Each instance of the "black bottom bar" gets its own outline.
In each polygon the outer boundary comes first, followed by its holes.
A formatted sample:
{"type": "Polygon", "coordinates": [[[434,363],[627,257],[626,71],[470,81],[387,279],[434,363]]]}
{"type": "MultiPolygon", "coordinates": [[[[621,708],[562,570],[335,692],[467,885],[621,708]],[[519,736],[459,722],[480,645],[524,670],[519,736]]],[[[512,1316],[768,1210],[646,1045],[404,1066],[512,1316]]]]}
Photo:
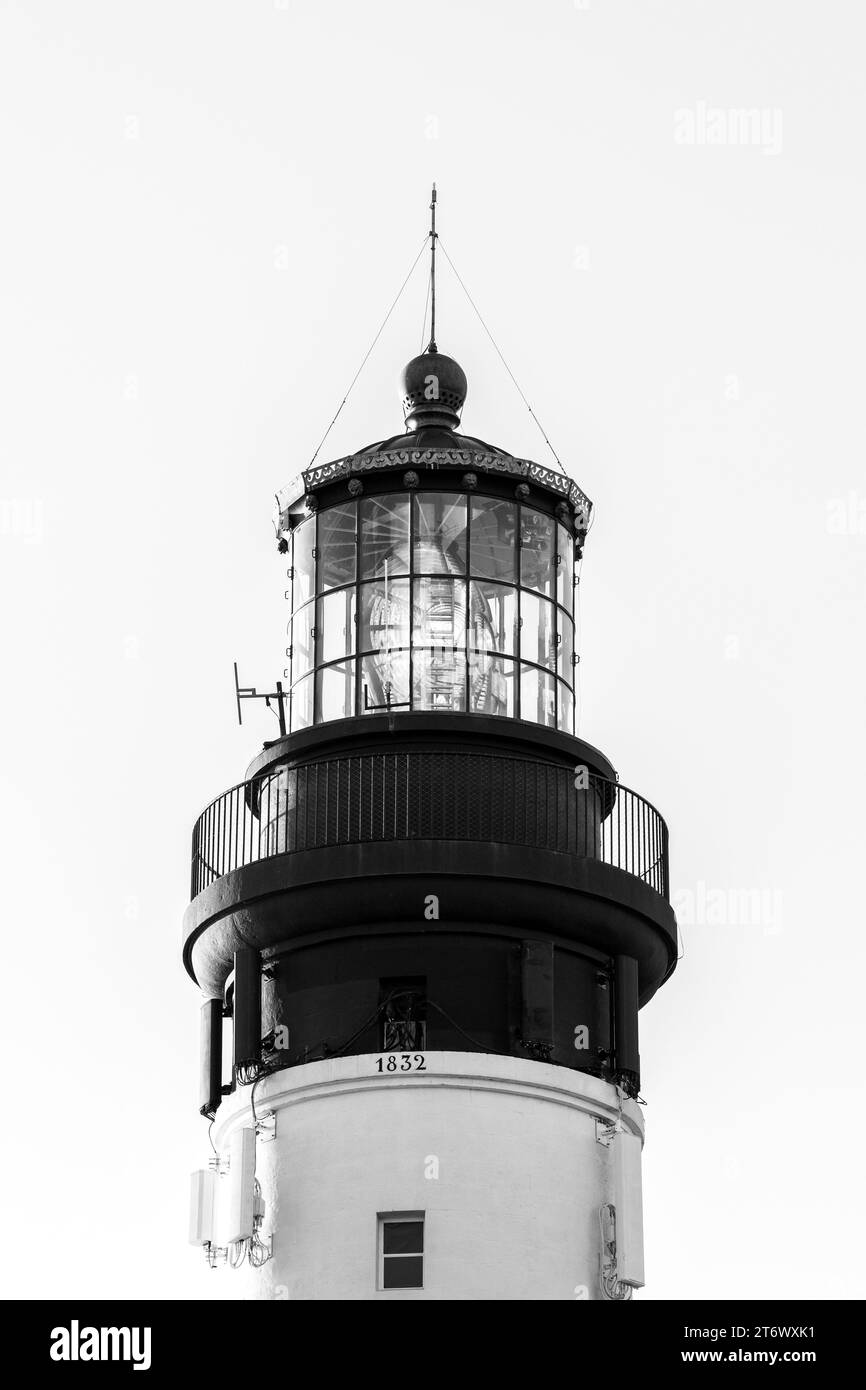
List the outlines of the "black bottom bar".
{"type": "MultiPolygon", "coordinates": [[[[302,1313],[284,1297],[262,1302],[13,1302],[2,1306],[4,1344],[18,1367],[62,1378],[77,1371],[91,1378],[106,1370],[115,1376],[140,1370],[161,1377],[190,1371],[201,1384],[224,1383],[234,1369],[247,1379],[254,1366],[267,1379],[281,1380],[288,1372],[294,1346],[310,1341],[317,1315],[307,1304],[302,1313]],[[101,1346],[100,1329],[115,1329],[104,1339],[108,1359],[84,1359],[101,1346]],[[127,1359],[111,1359],[112,1346],[129,1353],[127,1359]]],[[[647,1372],[704,1366],[782,1369],[805,1367],[824,1382],[847,1365],[856,1381],[861,1319],[857,1304],[797,1301],[657,1302],[641,1297],[628,1303],[584,1303],[550,1319],[549,1330],[574,1332],[574,1368],[578,1382],[594,1369],[608,1368],[619,1384],[624,1371],[647,1372]]],[[[502,1338],[501,1315],[493,1318],[489,1330],[475,1303],[469,1303],[465,1330],[483,1364],[487,1384],[498,1355],[512,1357],[521,1347],[534,1359],[547,1356],[526,1327],[502,1338]]],[[[410,1330],[414,1341],[429,1325],[432,1309],[418,1310],[416,1301],[381,1294],[371,1301],[386,1301],[389,1342],[410,1330]]],[[[340,1344],[354,1358],[370,1330],[370,1312],[359,1303],[345,1303],[340,1313],[340,1344]],[[357,1317],[357,1343],[350,1333],[357,1317]]],[[[329,1369],[334,1370],[333,1314],[323,1314],[322,1331],[329,1334],[329,1369]]],[[[534,1303],[520,1318],[548,1317],[534,1303]]],[[[425,1359],[435,1352],[437,1338],[425,1337],[425,1359]]],[[[450,1332],[462,1313],[449,1313],[450,1332]]],[[[453,1349],[453,1334],[439,1344],[453,1349]]]]}

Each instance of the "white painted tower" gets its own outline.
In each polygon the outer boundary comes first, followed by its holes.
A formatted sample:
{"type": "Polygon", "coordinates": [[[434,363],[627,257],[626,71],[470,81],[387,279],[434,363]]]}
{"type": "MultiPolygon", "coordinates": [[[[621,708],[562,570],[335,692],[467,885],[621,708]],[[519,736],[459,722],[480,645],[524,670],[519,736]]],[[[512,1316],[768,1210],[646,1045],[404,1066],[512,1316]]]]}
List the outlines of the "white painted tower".
{"type": "MultiPolygon", "coordinates": [[[[273,1257],[258,1269],[245,1264],[236,1274],[239,1296],[298,1299],[589,1299],[601,1297],[601,1257],[611,1279],[639,1287],[643,1282],[640,1194],[640,1153],[643,1129],[639,1106],[609,1082],[543,1063],[483,1054],[427,1052],[425,1073],[379,1075],[372,1054],[309,1064],[273,1074],[257,1088],[257,1110],[264,1121],[257,1146],[257,1174],[265,1204],[264,1232],[273,1234],[273,1257]],[[615,1206],[620,1229],[616,1264],[602,1248],[600,1213],[615,1206]],[[388,1254],[387,1226],[403,1227],[399,1243],[418,1255],[388,1254]],[[415,1286],[399,1287],[405,1273],[415,1286]]],[[[240,1088],[221,1108],[212,1136],[220,1152],[230,1153],[233,1135],[251,1125],[248,1088],[240,1088]]],[[[231,1206],[229,1175],[219,1183],[224,1210],[231,1206]]]]}

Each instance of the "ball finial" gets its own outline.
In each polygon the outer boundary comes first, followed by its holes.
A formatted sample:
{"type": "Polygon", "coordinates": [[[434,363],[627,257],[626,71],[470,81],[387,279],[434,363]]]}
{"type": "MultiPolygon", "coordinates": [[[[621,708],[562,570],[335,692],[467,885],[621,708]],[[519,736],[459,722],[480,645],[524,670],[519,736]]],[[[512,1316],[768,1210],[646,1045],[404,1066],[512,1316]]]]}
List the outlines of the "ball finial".
{"type": "Polygon", "coordinates": [[[467,392],[467,379],[462,369],[454,359],[437,351],[429,350],[411,360],[404,370],[402,380],[403,406],[407,429],[414,430],[426,425],[436,425],[453,428],[460,423],[460,418],[467,392]]]}

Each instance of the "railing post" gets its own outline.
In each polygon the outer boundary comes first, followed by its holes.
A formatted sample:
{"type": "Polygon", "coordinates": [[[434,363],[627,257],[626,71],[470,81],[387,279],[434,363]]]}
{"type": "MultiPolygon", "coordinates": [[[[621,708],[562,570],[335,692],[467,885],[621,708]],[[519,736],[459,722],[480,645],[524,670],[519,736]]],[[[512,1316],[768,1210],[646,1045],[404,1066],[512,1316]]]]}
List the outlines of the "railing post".
{"type": "Polygon", "coordinates": [[[191,881],[191,900],[197,896],[198,891],[198,871],[200,854],[199,849],[199,838],[201,819],[195,823],[192,838],[191,881]]]}
{"type": "Polygon", "coordinates": [[[662,880],[663,894],[668,903],[670,900],[669,868],[668,847],[668,831],[666,823],[662,820],[662,840],[663,844],[662,867],[662,880]]]}

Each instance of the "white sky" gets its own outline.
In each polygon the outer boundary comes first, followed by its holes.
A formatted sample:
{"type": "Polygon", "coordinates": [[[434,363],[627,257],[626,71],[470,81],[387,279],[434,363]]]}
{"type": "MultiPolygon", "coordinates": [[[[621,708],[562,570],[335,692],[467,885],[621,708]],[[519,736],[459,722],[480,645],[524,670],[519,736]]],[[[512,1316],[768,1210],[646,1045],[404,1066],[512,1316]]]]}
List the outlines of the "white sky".
{"type": "MultiPolygon", "coordinates": [[[[263,711],[236,727],[230,663],[262,687],[281,674],[286,614],[270,518],[273,493],[308,461],[424,236],[431,178],[439,183],[439,232],[561,457],[598,506],[583,573],[582,731],[669,820],[675,890],[722,894],[721,922],[695,908],[679,972],[642,1015],[648,1297],[862,1297],[863,993],[863,641],[866,526],[862,408],[864,285],[862,14],[856,5],[766,0],[544,0],[540,3],[280,0],[6,3],[0,15],[1,532],[5,664],[2,760],[4,1142],[2,1146],[6,1296],[197,1296],[230,1273],[209,1274],[186,1242],[188,1171],[207,1162],[206,1126],[196,1114],[198,998],[179,961],[191,826],[204,803],[239,779],[273,722],[263,711]],[[763,110],[765,134],[752,143],[678,144],[688,111],[703,132],[708,108],[763,110]],[[765,891],[767,907],[756,923],[739,921],[738,894],[765,891]]],[[[543,462],[546,446],[445,266],[437,338],[469,374],[465,430],[543,462]]],[[[420,347],[425,279],[420,266],[321,456],[333,457],[401,429],[397,373],[420,347]]]]}

